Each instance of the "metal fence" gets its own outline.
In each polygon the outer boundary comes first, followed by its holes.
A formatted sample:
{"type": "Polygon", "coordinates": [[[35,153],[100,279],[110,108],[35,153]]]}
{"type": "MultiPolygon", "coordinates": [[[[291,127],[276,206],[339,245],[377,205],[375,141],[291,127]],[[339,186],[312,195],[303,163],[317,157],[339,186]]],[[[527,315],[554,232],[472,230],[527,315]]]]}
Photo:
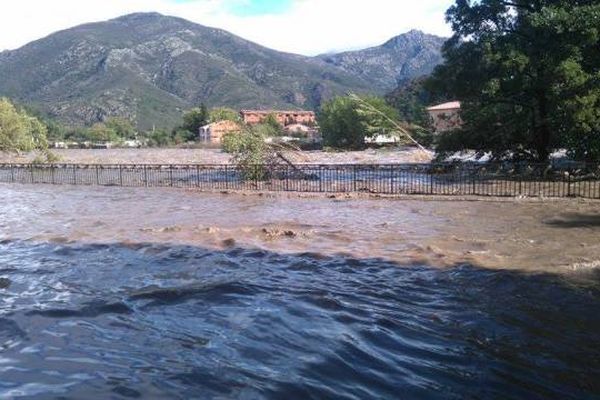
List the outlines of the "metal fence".
{"type": "Polygon", "coordinates": [[[299,165],[255,166],[253,170],[241,171],[230,165],[101,165],[79,164],[0,164],[0,182],[9,183],[91,185],[137,187],[166,187],[193,188],[203,190],[245,190],[311,192],[362,192],[384,194],[461,195],[465,196],[530,197],[576,197],[600,199],[600,164],[569,163],[561,166],[544,164],[506,163],[439,163],[435,164],[389,164],[299,165]]]}

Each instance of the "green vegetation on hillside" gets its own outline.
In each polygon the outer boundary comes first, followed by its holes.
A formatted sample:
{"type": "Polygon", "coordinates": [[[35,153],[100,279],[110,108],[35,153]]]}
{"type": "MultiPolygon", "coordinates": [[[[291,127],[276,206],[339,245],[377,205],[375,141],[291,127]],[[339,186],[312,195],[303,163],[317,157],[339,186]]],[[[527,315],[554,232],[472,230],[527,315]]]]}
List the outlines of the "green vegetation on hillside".
{"type": "Polygon", "coordinates": [[[458,0],[447,12],[447,19],[452,25],[455,35],[444,45],[443,53],[446,63],[435,70],[430,86],[440,93],[462,101],[462,117],[465,127],[455,132],[441,135],[438,150],[444,153],[467,149],[493,153],[496,158],[513,157],[546,161],[553,150],[565,147],[574,158],[585,160],[600,160],[600,2],[596,0],[539,0],[535,1],[469,0],[458,0]]]}
{"type": "Polygon", "coordinates": [[[141,131],[173,128],[184,110],[192,108],[202,101],[209,106],[227,106],[237,108],[289,108],[317,109],[323,100],[349,91],[372,92],[375,85],[361,77],[315,58],[284,53],[265,48],[224,31],[196,24],[182,19],[156,14],[136,14],[64,30],[15,50],[0,55],[0,94],[33,105],[68,126],[89,126],[113,116],[129,119],[141,131]]]}

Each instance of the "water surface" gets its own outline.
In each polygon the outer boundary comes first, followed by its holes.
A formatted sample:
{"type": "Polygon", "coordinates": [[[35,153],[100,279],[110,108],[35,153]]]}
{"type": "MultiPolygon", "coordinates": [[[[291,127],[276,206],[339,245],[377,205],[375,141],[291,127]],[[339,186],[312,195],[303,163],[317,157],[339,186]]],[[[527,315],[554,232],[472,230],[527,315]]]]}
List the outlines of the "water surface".
{"type": "Polygon", "coordinates": [[[313,398],[534,399],[600,399],[600,277],[592,265],[567,274],[559,265],[597,256],[593,242],[597,229],[585,203],[553,210],[554,206],[512,205],[528,212],[512,220],[513,233],[488,226],[486,216],[498,204],[473,206],[465,211],[454,203],[421,203],[247,198],[199,195],[173,191],[114,190],[7,186],[0,192],[0,399],[214,398],[267,399],[313,398]],[[480,261],[507,262],[499,253],[519,245],[524,253],[514,259],[525,265],[550,246],[541,240],[545,233],[554,233],[556,264],[539,257],[540,268],[489,269],[458,259],[468,251],[483,252],[480,261]],[[478,221],[482,224],[450,231],[456,238],[446,238],[451,221],[478,221]],[[494,246],[484,241],[496,234],[505,244],[494,246]],[[567,244],[580,243],[576,251],[566,251],[567,244]],[[472,234],[483,242],[469,241],[472,234]]]}

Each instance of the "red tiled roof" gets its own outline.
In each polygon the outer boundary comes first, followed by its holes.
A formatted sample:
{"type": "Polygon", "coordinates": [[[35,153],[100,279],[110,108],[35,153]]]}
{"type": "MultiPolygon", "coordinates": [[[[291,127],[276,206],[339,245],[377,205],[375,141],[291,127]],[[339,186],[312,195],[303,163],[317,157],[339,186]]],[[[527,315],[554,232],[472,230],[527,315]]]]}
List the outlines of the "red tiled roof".
{"type": "Polygon", "coordinates": [[[243,110],[239,111],[244,114],[248,113],[269,114],[314,114],[314,111],[296,110],[243,110]]]}

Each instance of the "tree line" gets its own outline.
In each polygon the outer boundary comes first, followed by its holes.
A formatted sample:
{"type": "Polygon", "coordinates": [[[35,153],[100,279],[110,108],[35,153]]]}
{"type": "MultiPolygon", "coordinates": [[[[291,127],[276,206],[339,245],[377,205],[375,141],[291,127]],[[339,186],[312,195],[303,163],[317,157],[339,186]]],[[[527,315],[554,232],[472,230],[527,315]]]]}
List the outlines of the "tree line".
{"type": "MultiPolygon", "coordinates": [[[[408,145],[416,143],[435,149],[440,157],[459,151],[473,150],[481,155],[489,153],[496,159],[522,159],[546,161],[554,150],[565,149],[570,157],[577,160],[600,161],[600,0],[457,0],[445,15],[455,34],[443,46],[444,63],[436,68],[432,75],[400,83],[399,88],[383,98],[371,96],[341,96],[325,102],[318,113],[318,124],[322,133],[324,146],[336,149],[361,149],[366,146],[365,139],[382,134],[395,135],[408,145]],[[454,131],[434,135],[426,105],[451,100],[461,100],[462,126],[454,131]]],[[[138,132],[130,120],[113,117],[88,127],[69,128],[18,107],[3,98],[0,102],[0,151],[26,151],[47,146],[48,141],[101,141],[142,140],[150,146],[165,146],[195,140],[200,127],[208,123],[225,119],[240,122],[238,112],[226,108],[208,109],[203,105],[184,112],[180,125],[172,129],[154,129],[148,132],[138,132]]],[[[260,138],[281,135],[281,128],[276,121],[269,121],[251,130],[252,137],[260,138]]],[[[234,147],[240,144],[230,140],[225,146],[234,147]]]]}
{"type": "Polygon", "coordinates": [[[18,105],[6,98],[0,98],[0,152],[26,152],[37,151],[44,155],[50,155],[48,149],[52,143],[62,142],[93,143],[102,143],[109,142],[117,144],[132,141],[151,147],[159,147],[176,145],[196,140],[200,127],[214,121],[229,120],[240,122],[240,116],[236,111],[224,107],[209,109],[203,105],[186,111],[182,115],[181,124],[171,129],[158,129],[142,132],[137,129],[132,121],[121,117],[109,117],[104,121],[95,123],[86,127],[72,127],[66,126],[44,115],[29,107],[18,105]]]}
{"type": "Polygon", "coordinates": [[[566,149],[571,157],[578,160],[600,161],[600,0],[457,0],[447,12],[447,19],[455,33],[443,46],[444,64],[438,67],[426,84],[433,93],[462,101],[462,129],[440,137],[437,150],[444,153],[468,149],[492,153],[495,158],[517,158],[546,161],[553,150],[566,149]]]}

